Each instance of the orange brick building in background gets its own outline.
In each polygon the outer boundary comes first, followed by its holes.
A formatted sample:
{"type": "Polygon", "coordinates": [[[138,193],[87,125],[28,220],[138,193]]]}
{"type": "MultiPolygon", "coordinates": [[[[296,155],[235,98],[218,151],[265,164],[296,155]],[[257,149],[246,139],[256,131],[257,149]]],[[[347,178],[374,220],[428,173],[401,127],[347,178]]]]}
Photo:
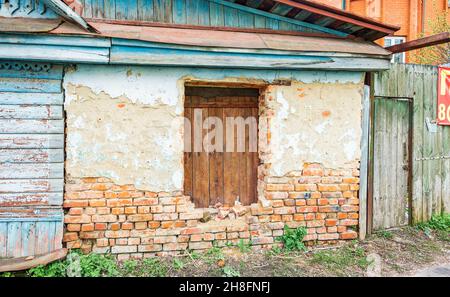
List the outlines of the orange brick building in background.
{"type": "MultiPolygon", "coordinates": [[[[445,12],[447,15],[447,19],[450,23],[450,0],[313,0],[313,1],[343,9],[353,13],[375,19],[382,22],[402,27],[395,34],[395,36],[387,37],[377,42],[383,45],[388,46],[420,38],[422,33],[426,35],[430,35],[429,20],[435,19],[440,14],[445,12]]],[[[409,62],[412,58],[413,52],[404,54],[400,54],[395,57],[398,62],[409,62]]]]}

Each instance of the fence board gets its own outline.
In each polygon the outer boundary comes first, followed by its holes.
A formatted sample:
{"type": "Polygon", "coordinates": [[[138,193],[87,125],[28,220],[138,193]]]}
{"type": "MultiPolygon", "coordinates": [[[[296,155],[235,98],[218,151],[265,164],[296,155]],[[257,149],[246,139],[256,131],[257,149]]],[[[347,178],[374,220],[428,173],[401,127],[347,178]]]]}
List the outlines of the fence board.
{"type": "MultiPolygon", "coordinates": [[[[373,87],[375,96],[413,98],[413,115],[412,164],[411,177],[412,181],[411,218],[413,223],[428,220],[432,215],[450,211],[450,159],[446,158],[450,156],[450,126],[437,126],[435,133],[427,127],[427,119],[432,125],[436,117],[437,93],[437,67],[425,65],[399,64],[393,64],[390,70],[374,74],[373,87]]],[[[373,196],[385,194],[386,185],[374,185],[373,196]]],[[[374,114],[374,124],[375,134],[379,126],[376,121],[383,120],[387,114],[374,114]]],[[[373,169],[376,175],[381,169],[375,165],[373,169]]],[[[400,121],[402,117],[402,112],[395,117],[400,121]]],[[[374,152],[379,153],[378,149],[375,144],[374,152]]],[[[402,207],[397,204],[390,207],[402,207]]],[[[391,162],[393,160],[386,160],[386,163],[391,162]]],[[[376,207],[376,200],[373,207],[376,207]]],[[[392,215],[388,212],[387,216],[392,215]]]]}

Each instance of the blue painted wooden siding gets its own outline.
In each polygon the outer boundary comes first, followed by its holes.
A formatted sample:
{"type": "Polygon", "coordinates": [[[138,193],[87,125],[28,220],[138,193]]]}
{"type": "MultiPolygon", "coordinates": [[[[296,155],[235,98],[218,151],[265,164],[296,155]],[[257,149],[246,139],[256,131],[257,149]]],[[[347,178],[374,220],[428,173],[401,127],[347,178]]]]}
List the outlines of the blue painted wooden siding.
{"type": "Polygon", "coordinates": [[[64,137],[63,98],[61,85],[63,68],[59,65],[31,62],[10,62],[0,61],[0,258],[19,257],[47,253],[62,247],[63,225],[63,213],[62,209],[63,195],[64,159],[64,137]]]}
{"type": "Polygon", "coordinates": [[[55,12],[48,8],[44,4],[42,0],[11,0],[7,1],[3,0],[0,0],[0,17],[16,17],[39,18],[56,18],[58,17],[55,12]]]}
{"type": "Polygon", "coordinates": [[[252,8],[236,5],[232,2],[215,0],[216,1],[206,0],[106,0],[102,1],[92,0],[80,0],[84,5],[83,16],[87,18],[99,18],[119,20],[137,20],[162,23],[184,24],[210,26],[226,27],[249,28],[258,28],[280,30],[285,30],[307,32],[325,32],[318,28],[310,27],[309,24],[300,25],[302,22],[291,19],[283,18],[277,15],[268,13],[256,14],[252,12],[252,8]],[[243,9],[235,8],[240,7],[243,9]]]}

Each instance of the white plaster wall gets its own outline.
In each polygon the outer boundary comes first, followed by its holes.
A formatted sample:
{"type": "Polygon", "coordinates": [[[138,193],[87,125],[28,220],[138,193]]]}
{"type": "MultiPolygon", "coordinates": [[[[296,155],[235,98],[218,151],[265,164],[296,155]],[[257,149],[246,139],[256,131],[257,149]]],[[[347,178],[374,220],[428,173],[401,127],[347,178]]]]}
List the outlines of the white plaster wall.
{"type": "Polygon", "coordinates": [[[181,190],[183,182],[183,87],[186,80],[241,82],[260,84],[280,79],[291,79],[294,83],[290,86],[275,86],[268,89],[273,100],[267,103],[275,112],[275,116],[271,121],[270,163],[274,164],[271,174],[279,177],[293,170],[300,170],[304,162],[319,162],[330,168],[346,167],[359,160],[362,72],[284,71],[159,67],[78,65],[75,69],[67,71],[64,78],[66,121],[67,119],[67,152],[66,173],[71,177],[102,176],[112,178],[117,184],[134,184],[138,189],[153,191],[168,191],[181,190]],[[321,115],[325,111],[331,112],[328,116],[321,115]]]}

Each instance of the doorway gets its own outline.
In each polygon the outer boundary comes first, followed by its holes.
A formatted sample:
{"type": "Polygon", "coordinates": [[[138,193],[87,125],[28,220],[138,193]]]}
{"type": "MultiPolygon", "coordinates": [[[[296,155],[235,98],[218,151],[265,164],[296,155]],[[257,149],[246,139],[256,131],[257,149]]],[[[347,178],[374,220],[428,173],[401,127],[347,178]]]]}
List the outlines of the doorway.
{"type": "Polygon", "coordinates": [[[409,224],[411,209],[410,203],[411,191],[412,137],[412,98],[397,97],[375,96],[374,101],[373,158],[373,197],[371,202],[373,206],[372,223],[372,229],[376,231],[409,224]]]}
{"type": "Polygon", "coordinates": [[[259,90],[251,88],[197,87],[185,87],[185,141],[184,164],[184,194],[192,197],[196,207],[208,207],[220,204],[224,206],[233,206],[237,200],[243,205],[248,205],[257,201],[257,170],[259,161],[257,145],[258,141],[258,106],[259,90]]]}

